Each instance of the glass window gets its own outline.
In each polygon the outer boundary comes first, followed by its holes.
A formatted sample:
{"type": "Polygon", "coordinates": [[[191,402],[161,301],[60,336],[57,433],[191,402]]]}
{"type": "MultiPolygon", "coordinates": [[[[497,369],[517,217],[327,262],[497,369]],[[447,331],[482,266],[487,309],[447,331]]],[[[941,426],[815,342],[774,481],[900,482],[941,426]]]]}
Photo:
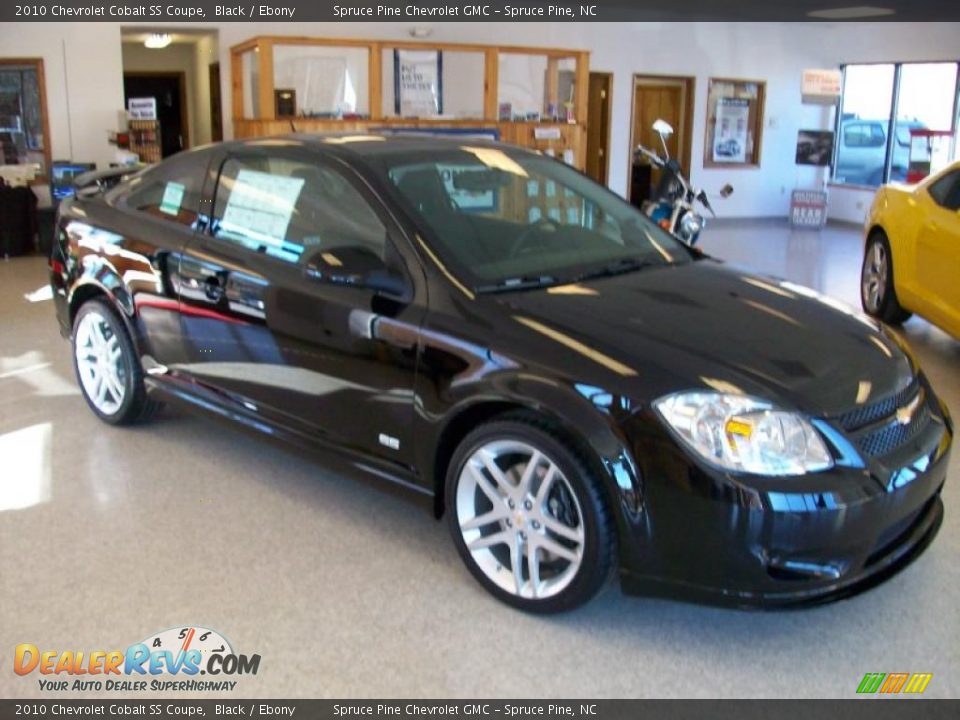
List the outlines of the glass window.
{"type": "Polygon", "coordinates": [[[259,47],[245,52],[241,55],[242,96],[243,102],[243,117],[249,119],[255,119],[261,116],[259,88],[259,47]]]}
{"type": "Polygon", "coordinates": [[[960,209],[960,171],[950,172],[929,186],[928,192],[937,204],[951,210],[956,210],[960,209]]]}
{"type": "Polygon", "coordinates": [[[136,176],[127,183],[125,198],[122,202],[124,206],[196,229],[196,225],[199,215],[202,186],[206,164],[198,159],[194,153],[182,153],[167,161],[136,176]]]}
{"type": "MultiPolygon", "coordinates": [[[[840,141],[837,146],[834,181],[876,187],[888,181],[907,181],[911,158],[911,130],[955,131],[954,110],[956,106],[957,63],[910,63],[897,65],[893,64],[851,65],[844,67],[844,88],[839,117],[840,141]],[[887,139],[896,84],[897,106],[893,121],[893,143],[891,148],[887,139]],[[891,165],[887,169],[888,146],[891,165]]],[[[950,142],[937,143],[929,159],[931,171],[936,172],[949,162],[950,142]]]]}
{"type": "Polygon", "coordinates": [[[576,58],[561,58],[505,52],[498,54],[498,116],[500,120],[534,121],[560,119],[573,115],[574,92],[576,77],[576,58]]]}
{"type": "Polygon", "coordinates": [[[844,90],[841,102],[840,121],[840,133],[841,141],[838,145],[835,173],[835,181],[877,187],[885,181],[884,171],[886,160],[886,130],[889,126],[895,70],[893,63],[872,65],[850,65],[844,69],[844,90]]]}
{"type": "Polygon", "coordinates": [[[873,148],[885,146],[885,134],[883,126],[876,122],[852,122],[844,125],[843,130],[843,145],[847,148],[873,148]]]}
{"type": "Polygon", "coordinates": [[[382,76],[382,109],[384,117],[442,117],[460,119],[484,119],[484,93],[485,57],[482,52],[450,51],[406,51],[386,48],[381,52],[382,76]]]}
{"type": "Polygon", "coordinates": [[[213,233],[215,237],[235,243],[247,249],[293,263],[298,263],[319,253],[347,247],[367,249],[383,260],[387,231],[372,207],[344,176],[327,167],[287,157],[259,157],[227,159],[221,170],[214,208],[213,233]]]}
{"type": "Polygon", "coordinates": [[[41,96],[38,65],[22,64],[6,61],[0,63],[0,165],[39,165],[39,175],[49,170],[46,166],[46,139],[44,135],[44,100],[41,96]]]}
{"type": "Polygon", "coordinates": [[[664,264],[689,261],[690,254],[676,241],[628,203],[562,163],[541,156],[484,146],[463,146],[458,149],[390,155],[388,176],[401,199],[429,232],[436,249],[478,287],[521,279],[552,277],[567,283],[612,264],[621,269],[636,263],[664,264]]]}
{"type": "MultiPolygon", "coordinates": [[[[957,63],[919,63],[915,64],[904,64],[901,69],[897,112],[896,116],[897,144],[894,148],[890,180],[906,181],[910,157],[910,131],[914,129],[949,131],[953,129],[954,97],[957,85],[957,63]]],[[[949,142],[938,146],[940,157],[930,157],[930,171],[935,172],[948,165],[949,142]]]]}
{"type": "Polygon", "coordinates": [[[369,116],[369,98],[368,75],[369,53],[366,47],[348,47],[276,44],[273,48],[273,61],[275,94],[288,93],[277,104],[277,117],[295,116],[312,118],[365,117],[369,116]]]}

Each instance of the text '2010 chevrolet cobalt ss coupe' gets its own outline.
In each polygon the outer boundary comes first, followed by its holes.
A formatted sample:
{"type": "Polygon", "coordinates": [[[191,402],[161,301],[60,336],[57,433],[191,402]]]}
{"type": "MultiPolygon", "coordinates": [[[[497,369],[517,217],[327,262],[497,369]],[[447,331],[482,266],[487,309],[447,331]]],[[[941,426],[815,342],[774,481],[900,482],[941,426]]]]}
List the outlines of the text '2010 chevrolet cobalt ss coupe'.
{"type": "Polygon", "coordinates": [[[550,613],[589,600],[615,567],[627,592],[772,608],[850,595],[896,572],[928,546],[941,524],[943,487],[953,431],[951,419],[906,346],[888,329],[804,287],[739,272],[679,243],[618,197],[562,163],[545,156],[482,140],[365,136],[300,136],[232,142],[181,153],[101,192],[89,187],[61,207],[51,265],[58,320],[72,343],[78,381],[94,414],[116,425],[145,419],[162,400],[180,401],[323,454],[329,461],[406,492],[446,519],[468,570],[497,598],[526,610],[550,613]]]}

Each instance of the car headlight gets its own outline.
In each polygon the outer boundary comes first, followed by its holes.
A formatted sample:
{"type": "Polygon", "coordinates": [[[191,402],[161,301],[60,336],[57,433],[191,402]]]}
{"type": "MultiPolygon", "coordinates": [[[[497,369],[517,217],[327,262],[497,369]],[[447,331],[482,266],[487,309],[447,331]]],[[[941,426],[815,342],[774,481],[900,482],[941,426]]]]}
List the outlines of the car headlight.
{"type": "Polygon", "coordinates": [[[775,409],[770,403],[751,397],[706,391],[693,391],[669,395],[654,402],[654,407],[684,442],[705,460],[726,470],[755,474],[777,476],[798,475],[827,469],[833,466],[833,458],[822,438],[806,417],[799,414],[775,409]]]}

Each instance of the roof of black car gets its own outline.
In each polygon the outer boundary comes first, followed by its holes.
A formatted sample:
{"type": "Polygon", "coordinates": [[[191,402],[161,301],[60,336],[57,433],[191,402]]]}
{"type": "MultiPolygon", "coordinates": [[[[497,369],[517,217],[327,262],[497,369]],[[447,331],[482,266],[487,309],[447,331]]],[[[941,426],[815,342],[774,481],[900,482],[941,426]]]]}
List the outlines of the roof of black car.
{"type": "Polygon", "coordinates": [[[523,150],[467,131],[455,134],[420,132],[397,132],[384,133],[370,132],[342,133],[296,133],[278,136],[252,138],[234,141],[235,146],[255,146],[293,144],[301,144],[319,149],[334,150],[362,157],[373,157],[387,155],[397,152],[413,152],[446,149],[452,150],[467,145],[479,145],[516,150],[523,150]]]}

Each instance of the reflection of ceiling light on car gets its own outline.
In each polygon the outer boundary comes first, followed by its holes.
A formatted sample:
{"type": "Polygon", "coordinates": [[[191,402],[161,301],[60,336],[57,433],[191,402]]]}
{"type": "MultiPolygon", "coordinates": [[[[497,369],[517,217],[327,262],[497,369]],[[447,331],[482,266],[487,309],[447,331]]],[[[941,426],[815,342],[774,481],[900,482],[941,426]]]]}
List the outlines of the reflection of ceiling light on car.
{"type": "Polygon", "coordinates": [[[885,16],[895,14],[893,9],[868,6],[854,6],[847,7],[817,10],[807,12],[808,16],[823,19],[841,20],[885,16]]]}
{"type": "Polygon", "coordinates": [[[170,34],[160,33],[151,33],[144,42],[145,47],[152,49],[161,49],[166,47],[172,43],[172,37],[170,34]]]}

